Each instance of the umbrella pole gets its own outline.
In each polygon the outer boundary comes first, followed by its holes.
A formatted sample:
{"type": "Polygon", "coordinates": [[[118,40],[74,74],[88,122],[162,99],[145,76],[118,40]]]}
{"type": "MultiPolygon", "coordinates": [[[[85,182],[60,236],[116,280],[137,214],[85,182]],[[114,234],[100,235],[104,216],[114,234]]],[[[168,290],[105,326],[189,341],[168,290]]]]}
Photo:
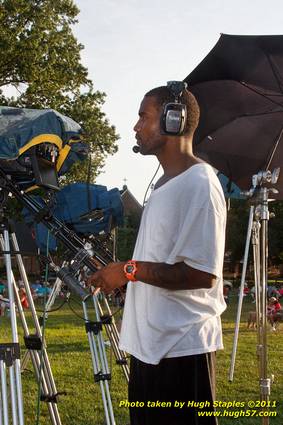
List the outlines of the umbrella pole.
{"type": "Polygon", "coordinates": [[[257,353],[259,364],[259,377],[260,393],[261,407],[263,412],[267,412],[265,416],[262,417],[262,425],[269,425],[269,419],[268,414],[271,380],[268,376],[267,364],[268,360],[267,351],[267,295],[268,241],[268,222],[269,218],[268,201],[268,189],[263,187],[260,191],[260,202],[255,211],[255,218],[253,228],[253,236],[252,241],[253,245],[256,300],[257,332],[257,353]]]}

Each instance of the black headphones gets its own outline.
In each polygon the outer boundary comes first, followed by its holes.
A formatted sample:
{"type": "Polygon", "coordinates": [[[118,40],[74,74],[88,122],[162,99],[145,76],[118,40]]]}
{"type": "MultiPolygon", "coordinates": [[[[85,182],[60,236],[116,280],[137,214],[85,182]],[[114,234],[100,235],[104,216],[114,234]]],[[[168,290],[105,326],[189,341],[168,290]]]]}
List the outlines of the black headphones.
{"type": "Polygon", "coordinates": [[[165,105],[163,111],[161,119],[161,126],[163,131],[167,134],[178,135],[182,135],[186,125],[187,115],[187,109],[186,105],[181,103],[180,99],[183,93],[187,86],[187,83],[180,81],[167,81],[167,87],[175,99],[174,103],[169,103],[165,105]]]}

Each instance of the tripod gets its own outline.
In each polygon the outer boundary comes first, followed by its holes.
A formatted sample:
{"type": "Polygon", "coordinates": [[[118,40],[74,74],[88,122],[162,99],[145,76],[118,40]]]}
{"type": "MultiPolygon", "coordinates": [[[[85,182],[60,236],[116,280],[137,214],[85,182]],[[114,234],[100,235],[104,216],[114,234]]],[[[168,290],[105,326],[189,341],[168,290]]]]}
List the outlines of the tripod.
{"type": "MultiPolygon", "coordinates": [[[[96,262],[99,265],[106,265],[109,261],[113,261],[106,247],[94,240],[92,244],[85,243],[76,233],[68,228],[60,221],[56,217],[52,216],[49,205],[44,203],[44,207],[34,199],[20,190],[0,169],[0,175],[3,179],[3,188],[5,192],[11,191],[18,200],[30,211],[34,214],[36,221],[42,222],[52,234],[64,244],[74,255],[74,257],[68,266],[64,266],[60,268],[54,265],[53,269],[56,271],[58,277],[78,294],[83,300],[89,295],[80,284],[78,280],[74,277],[83,265],[93,272],[97,270],[96,262]]],[[[103,308],[98,301],[96,307],[96,313],[99,312],[100,322],[105,324],[105,328],[113,349],[117,362],[122,365],[123,371],[128,382],[129,376],[129,370],[125,353],[120,351],[118,347],[118,343],[119,335],[106,297],[101,298],[104,303],[107,311],[107,315],[103,315],[103,308]]],[[[94,365],[94,370],[96,370],[97,365],[94,365]]],[[[109,415],[111,419],[111,408],[109,415]]],[[[103,373],[107,377],[107,372],[103,373]]],[[[112,424],[114,425],[113,419],[112,417],[112,424]]],[[[103,359],[100,363],[103,364],[103,359]]]]}
{"type": "MultiPolygon", "coordinates": [[[[103,310],[101,304],[98,299],[100,295],[108,307],[108,312],[111,312],[105,296],[101,294],[90,294],[86,291],[74,275],[76,259],[75,258],[69,268],[65,261],[62,268],[57,267],[49,258],[48,263],[56,273],[58,277],[55,283],[54,291],[50,295],[49,299],[47,303],[50,309],[55,299],[55,295],[60,290],[62,281],[75,291],[80,297],[82,301],[86,331],[89,343],[94,373],[94,378],[95,382],[99,383],[101,392],[106,421],[106,425],[115,425],[115,421],[109,387],[109,383],[111,376],[105,349],[105,343],[102,334],[102,325],[104,324],[110,338],[110,344],[119,352],[121,358],[121,353],[116,343],[115,330],[118,336],[118,332],[114,322],[112,322],[112,314],[108,315],[103,315],[103,310]],[[89,315],[87,303],[90,299],[93,305],[96,321],[89,320],[89,315]]],[[[126,363],[122,363],[125,373],[129,370],[126,363]]]]}
{"type": "Polygon", "coordinates": [[[7,224],[8,223],[2,222],[1,226],[2,238],[3,243],[2,248],[4,255],[7,279],[7,286],[9,298],[9,303],[12,339],[12,343],[4,344],[0,344],[0,365],[1,387],[1,401],[2,407],[0,410],[0,422],[4,425],[9,425],[9,415],[10,417],[9,406],[11,411],[13,425],[24,425],[24,416],[22,392],[20,357],[20,348],[18,340],[17,323],[13,287],[13,282],[11,261],[9,235],[7,224]],[[8,397],[7,376],[7,371],[9,372],[10,394],[11,403],[9,403],[8,397]]]}
{"type": "MultiPolygon", "coordinates": [[[[98,319],[105,328],[107,336],[109,340],[116,360],[116,364],[120,365],[122,368],[124,376],[127,382],[129,381],[129,366],[128,368],[126,353],[119,349],[119,333],[115,321],[113,314],[110,307],[106,296],[102,293],[94,296],[95,308],[96,315],[98,319]],[[105,309],[107,313],[105,315],[104,311],[105,309]],[[97,315],[98,310],[99,315],[97,315]]],[[[61,291],[62,283],[61,279],[57,277],[55,283],[46,303],[46,314],[50,311],[55,301],[56,297],[61,291]]],[[[68,263],[63,262],[63,267],[68,263]]],[[[84,296],[88,295],[85,292],[84,296]]],[[[51,267],[55,267],[51,265],[51,267]]]]}
{"type": "Polygon", "coordinates": [[[91,354],[94,373],[95,382],[99,382],[100,386],[105,414],[106,422],[107,425],[115,425],[116,423],[114,417],[113,409],[110,394],[108,381],[112,378],[109,370],[104,341],[102,335],[102,321],[100,320],[100,316],[98,306],[97,296],[90,296],[92,299],[97,321],[93,322],[89,320],[87,305],[87,298],[82,301],[85,321],[85,325],[90,347],[91,354]]]}
{"type": "MultiPolygon", "coordinates": [[[[247,264],[250,241],[252,239],[255,289],[257,332],[257,353],[259,365],[259,381],[261,406],[263,411],[267,411],[269,406],[269,399],[271,387],[271,380],[268,376],[267,363],[267,282],[268,256],[268,223],[270,216],[268,207],[269,197],[269,193],[276,193],[275,189],[269,189],[263,185],[267,183],[275,184],[278,179],[280,170],[276,169],[273,173],[269,171],[259,173],[253,177],[253,188],[246,195],[250,197],[253,204],[250,209],[249,223],[246,242],[243,267],[241,280],[240,293],[235,330],[234,341],[229,374],[229,381],[233,380],[240,320],[243,298],[243,293],[247,264]]],[[[269,425],[269,416],[262,416],[262,425],[269,425]]]]}
{"type": "Polygon", "coordinates": [[[11,282],[13,289],[13,293],[15,296],[15,301],[22,325],[24,332],[24,339],[27,350],[23,359],[22,368],[23,369],[29,356],[31,359],[37,380],[41,385],[41,401],[47,402],[49,412],[52,424],[55,425],[61,425],[61,422],[57,405],[57,399],[58,395],[55,384],[46,349],[44,342],[42,340],[42,335],[33,300],[28,281],[24,265],[15,233],[11,233],[7,229],[5,235],[0,237],[0,244],[3,252],[9,257],[9,261],[11,261],[10,243],[8,251],[5,247],[5,237],[12,242],[13,251],[15,254],[21,278],[23,282],[36,332],[35,334],[31,334],[25,317],[25,313],[22,307],[17,287],[13,273],[11,268],[11,282]]]}

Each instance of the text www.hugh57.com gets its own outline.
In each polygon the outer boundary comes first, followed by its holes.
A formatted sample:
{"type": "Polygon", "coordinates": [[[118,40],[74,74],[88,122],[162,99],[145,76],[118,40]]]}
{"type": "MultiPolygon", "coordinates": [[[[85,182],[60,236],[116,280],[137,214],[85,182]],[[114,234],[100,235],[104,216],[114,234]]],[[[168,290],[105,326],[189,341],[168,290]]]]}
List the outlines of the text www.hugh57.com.
{"type": "Polygon", "coordinates": [[[201,417],[209,417],[213,416],[218,417],[231,417],[237,419],[235,418],[244,417],[274,417],[278,414],[277,413],[276,411],[269,411],[247,410],[234,410],[212,411],[204,411],[200,410],[199,412],[198,410],[198,416],[201,417]]]}

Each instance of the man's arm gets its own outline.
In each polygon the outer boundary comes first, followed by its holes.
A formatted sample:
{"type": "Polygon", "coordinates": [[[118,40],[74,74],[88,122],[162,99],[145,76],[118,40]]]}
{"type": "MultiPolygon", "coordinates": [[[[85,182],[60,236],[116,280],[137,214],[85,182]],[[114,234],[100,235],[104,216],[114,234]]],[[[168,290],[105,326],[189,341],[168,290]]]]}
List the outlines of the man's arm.
{"type": "MultiPolygon", "coordinates": [[[[171,265],[166,263],[144,262],[138,261],[137,266],[136,279],[147,284],[171,290],[181,290],[206,288],[208,289],[214,286],[216,279],[214,275],[195,269],[182,262],[171,265]]],[[[115,289],[115,288],[123,286],[127,281],[123,269],[126,262],[119,262],[115,263],[111,263],[91,276],[88,280],[88,284],[100,287],[103,292],[108,293],[115,289]]]]}

